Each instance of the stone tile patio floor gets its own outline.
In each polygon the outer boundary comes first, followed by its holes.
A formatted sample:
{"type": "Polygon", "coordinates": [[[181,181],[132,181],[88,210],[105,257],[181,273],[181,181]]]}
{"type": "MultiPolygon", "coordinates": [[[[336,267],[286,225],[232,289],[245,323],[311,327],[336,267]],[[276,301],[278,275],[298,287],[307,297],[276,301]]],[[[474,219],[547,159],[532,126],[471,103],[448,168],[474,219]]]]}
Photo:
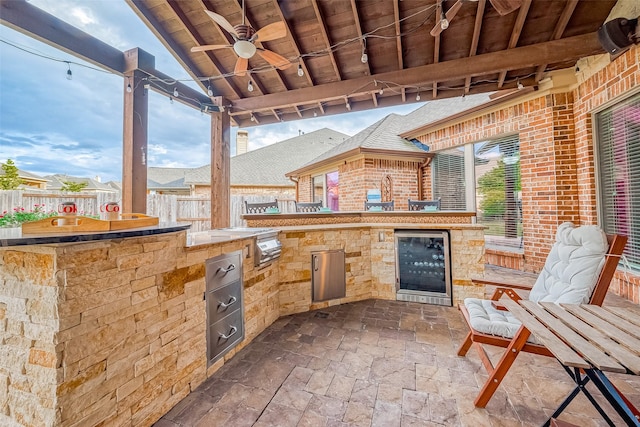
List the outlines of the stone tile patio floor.
{"type": "MultiPolygon", "coordinates": [[[[486,408],[474,408],[473,401],[487,376],[474,349],[465,357],[456,356],[456,351],[467,330],[458,310],[454,308],[396,301],[368,300],[280,318],[156,423],[155,427],[198,426],[385,426],[539,426],[547,419],[573,387],[571,380],[555,359],[522,353],[486,408]]],[[[602,426],[607,425],[581,393],[559,418],[581,426],[602,426]]],[[[640,406],[640,378],[628,375],[610,375],[614,382],[636,406],[640,406]]],[[[532,275],[496,268],[488,268],[486,277],[499,277],[505,280],[533,281],[532,275]]],[[[608,295],[604,304],[638,306],[613,295],[608,295]]],[[[591,385],[589,389],[596,395],[609,413],[614,412],[591,385]]],[[[491,353],[495,363],[503,349],[491,353]]],[[[617,425],[623,425],[621,419],[611,416],[617,425]]]]}

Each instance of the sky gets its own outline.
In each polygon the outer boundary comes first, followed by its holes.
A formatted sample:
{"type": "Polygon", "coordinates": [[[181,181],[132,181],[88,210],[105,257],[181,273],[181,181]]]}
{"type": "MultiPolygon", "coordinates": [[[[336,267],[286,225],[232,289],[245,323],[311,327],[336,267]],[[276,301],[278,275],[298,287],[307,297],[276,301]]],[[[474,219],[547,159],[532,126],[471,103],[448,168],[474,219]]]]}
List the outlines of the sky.
{"type": "MultiPolygon", "coordinates": [[[[122,163],[123,78],[100,69],[79,59],[0,24],[0,162],[12,159],[20,169],[43,176],[57,173],[92,178],[99,177],[102,182],[121,181],[122,163]],[[66,79],[68,69],[72,70],[72,80],[66,79]]],[[[138,47],[155,56],[156,69],[174,78],[189,79],[187,73],[123,0],[29,0],[32,4],[122,51],[138,47]]],[[[209,163],[210,119],[197,110],[183,105],[149,90],[148,167],[198,167],[209,163]]],[[[352,136],[390,113],[407,114],[423,104],[407,105],[247,128],[249,135],[249,151],[296,136],[302,131],[306,133],[326,127],[352,136]]],[[[235,155],[235,135],[238,129],[234,127],[231,133],[231,153],[235,155]]]]}

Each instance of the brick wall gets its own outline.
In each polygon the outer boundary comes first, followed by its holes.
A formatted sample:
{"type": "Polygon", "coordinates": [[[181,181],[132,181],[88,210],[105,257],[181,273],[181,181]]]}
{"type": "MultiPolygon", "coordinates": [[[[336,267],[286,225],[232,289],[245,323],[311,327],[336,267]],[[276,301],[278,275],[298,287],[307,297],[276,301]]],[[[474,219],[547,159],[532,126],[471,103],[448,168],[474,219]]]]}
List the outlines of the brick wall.
{"type": "MultiPolygon", "coordinates": [[[[594,164],[594,143],[592,113],[605,105],[625,98],[629,92],[640,85],[640,46],[635,45],[605,67],[587,78],[573,91],[574,103],[575,131],[575,145],[577,172],[579,208],[579,216],[582,223],[591,224],[597,223],[597,205],[596,182],[594,164]]],[[[609,290],[636,303],[640,303],[640,275],[628,273],[618,270],[609,290]]]]}

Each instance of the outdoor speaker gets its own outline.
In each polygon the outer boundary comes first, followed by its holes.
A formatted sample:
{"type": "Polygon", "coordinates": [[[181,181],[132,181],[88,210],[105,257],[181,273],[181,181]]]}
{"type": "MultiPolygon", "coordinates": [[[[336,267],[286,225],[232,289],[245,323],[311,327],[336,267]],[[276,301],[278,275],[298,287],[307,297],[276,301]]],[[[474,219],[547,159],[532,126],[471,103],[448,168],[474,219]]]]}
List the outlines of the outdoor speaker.
{"type": "Polygon", "coordinates": [[[603,24],[598,30],[598,39],[603,48],[611,54],[618,54],[625,48],[634,43],[634,34],[638,19],[617,18],[603,24]]]}

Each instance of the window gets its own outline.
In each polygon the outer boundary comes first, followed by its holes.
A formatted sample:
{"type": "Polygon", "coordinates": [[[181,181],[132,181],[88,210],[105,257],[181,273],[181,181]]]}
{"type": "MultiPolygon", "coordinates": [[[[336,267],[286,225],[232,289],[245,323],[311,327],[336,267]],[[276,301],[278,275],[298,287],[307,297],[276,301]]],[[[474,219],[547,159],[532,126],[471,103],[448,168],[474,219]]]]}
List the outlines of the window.
{"type": "Polygon", "coordinates": [[[313,196],[312,198],[314,202],[322,201],[324,206],[328,207],[334,211],[339,211],[339,175],[337,171],[325,174],[313,177],[312,183],[313,187],[313,196]]]}
{"type": "Polygon", "coordinates": [[[437,153],[433,160],[432,166],[433,180],[433,195],[434,199],[440,199],[440,210],[466,210],[467,205],[466,201],[465,180],[465,151],[464,147],[457,147],[455,148],[441,151],[437,153]]]}
{"type": "Polygon", "coordinates": [[[631,267],[635,270],[640,270],[640,93],[629,98],[596,114],[594,123],[597,140],[597,166],[600,225],[607,234],[622,234],[628,237],[625,253],[631,267]]]}
{"type": "Polygon", "coordinates": [[[519,137],[515,135],[495,140],[485,141],[474,144],[474,162],[477,222],[486,226],[485,233],[486,244],[493,247],[518,248],[522,247],[522,218],[519,137]]]}

